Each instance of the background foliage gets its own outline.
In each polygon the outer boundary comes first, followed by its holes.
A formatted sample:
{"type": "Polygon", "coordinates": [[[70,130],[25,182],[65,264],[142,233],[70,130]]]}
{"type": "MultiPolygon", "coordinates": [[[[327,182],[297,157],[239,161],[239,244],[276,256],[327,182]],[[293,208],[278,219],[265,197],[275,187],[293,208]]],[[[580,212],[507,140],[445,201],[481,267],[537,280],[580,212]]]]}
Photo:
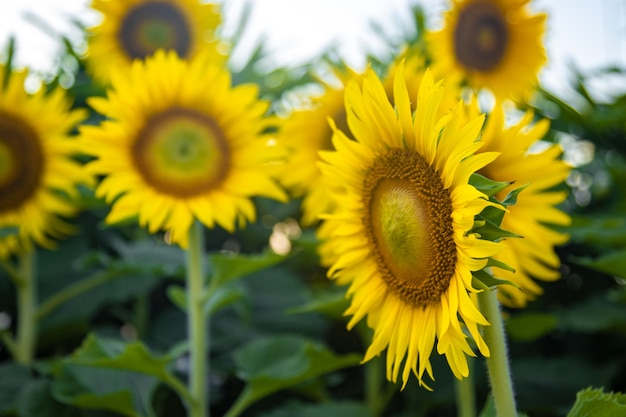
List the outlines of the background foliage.
{"type": "MultiPolygon", "coordinates": [[[[455,416],[454,383],[444,360],[434,354],[435,380],[433,393],[419,388],[412,379],[404,391],[384,380],[384,366],[379,359],[365,366],[359,365],[370,334],[365,327],[347,333],[342,313],[346,306],[343,290],[330,285],[318,261],[313,230],[297,228],[300,201],[284,204],[257,198],[258,222],[232,235],[221,229],[205,230],[208,275],[224,284],[207,299],[206,311],[211,313],[211,373],[208,387],[213,415],[275,417],[298,416],[455,416]],[[290,239],[291,249],[287,256],[277,255],[267,248],[272,234],[290,239]]],[[[14,363],[5,349],[0,349],[0,416],[45,417],[170,416],[185,415],[180,384],[186,380],[188,365],[184,308],[184,252],[131,224],[113,228],[103,224],[108,208],[85,188],[82,199],[83,212],[75,221],[81,233],[61,242],[56,251],[37,251],[39,332],[36,363],[33,370],[14,363]]],[[[579,73],[570,82],[578,96],[574,101],[541,90],[530,105],[541,116],[553,120],[549,140],[562,143],[568,157],[580,161],[566,184],[572,190],[564,208],[573,218],[570,242],[558,250],[562,263],[562,280],[542,285],[546,293],[523,310],[506,310],[506,325],[519,409],[534,417],[626,415],[626,397],[601,393],[626,389],[626,94],[600,103],[588,91],[593,80],[626,76],[623,68],[605,68],[593,73],[579,73]]],[[[274,102],[274,111],[281,112],[290,93],[313,84],[312,67],[280,68],[260,72],[258,63],[267,57],[262,42],[234,77],[235,82],[257,82],[262,96],[274,102]]],[[[69,89],[77,107],[86,107],[86,97],[104,94],[85,73],[84,60],[68,42],[57,73],[47,81],[47,88],[56,88],[68,73],[75,80],[69,89]]],[[[0,271],[0,332],[12,333],[18,320],[15,289],[5,270],[0,271]]],[[[493,415],[488,398],[489,389],[482,359],[473,361],[478,405],[487,404],[481,416],[493,415]]],[[[415,27],[404,41],[416,41],[424,26],[421,10],[415,10],[415,27]]],[[[375,67],[384,68],[392,55],[370,59],[375,67]]],[[[318,59],[322,62],[338,61],[332,51],[318,59]]],[[[401,46],[390,41],[390,51],[397,51],[401,46]]],[[[93,113],[88,123],[98,123],[99,117],[93,113]]],[[[12,43],[5,54],[10,60],[12,43]]]]}

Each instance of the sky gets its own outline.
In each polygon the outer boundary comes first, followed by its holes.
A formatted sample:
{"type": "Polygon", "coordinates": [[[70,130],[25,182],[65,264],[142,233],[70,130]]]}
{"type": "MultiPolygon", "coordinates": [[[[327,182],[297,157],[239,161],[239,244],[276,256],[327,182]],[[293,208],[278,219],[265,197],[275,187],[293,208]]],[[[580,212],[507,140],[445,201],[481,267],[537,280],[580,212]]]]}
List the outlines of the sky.
{"type": "MultiPolygon", "coordinates": [[[[253,10],[238,54],[245,55],[258,39],[264,38],[277,64],[296,65],[309,61],[330,45],[334,45],[347,62],[358,69],[365,66],[364,51],[382,51],[386,46],[371,28],[373,23],[381,27],[392,40],[410,28],[410,7],[419,4],[425,9],[430,26],[435,27],[441,24],[441,15],[448,7],[448,0],[223,0],[224,30],[228,33],[234,30],[244,6],[249,3],[253,10]]],[[[566,91],[571,74],[572,65],[587,71],[611,65],[626,67],[626,0],[532,0],[532,9],[549,12],[546,40],[549,62],[540,75],[545,86],[555,92],[566,91]]],[[[5,48],[10,35],[17,36],[17,64],[30,66],[36,71],[45,73],[59,50],[59,44],[49,32],[63,34],[78,41],[82,33],[70,22],[78,20],[89,26],[97,23],[101,16],[88,8],[89,0],[0,0],[0,50],[5,48]]]]}

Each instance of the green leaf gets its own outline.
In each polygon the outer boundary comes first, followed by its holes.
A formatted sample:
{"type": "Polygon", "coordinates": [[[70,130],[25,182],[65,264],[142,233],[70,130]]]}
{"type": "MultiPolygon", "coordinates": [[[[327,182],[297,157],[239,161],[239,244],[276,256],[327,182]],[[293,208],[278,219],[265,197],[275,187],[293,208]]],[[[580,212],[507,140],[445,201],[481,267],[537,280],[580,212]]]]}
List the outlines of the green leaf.
{"type": "Polygon", "coordinates": [[[567,417],[613,417],[626,415],[626,395],[619,393],[605,393],[599,389],[588,388],[578,392],[575,404],[567,415],[567,417]]]}
{"type": "Polygon", "coordinates": [[[187,309],[187,300],[185,288],[178,285],[170,285],[167,289],[167,295],[171,302],[177,307],[185,313],[187,309]]]}
{"type": "Polygon", "coordinates": [[[561,310],[557,311],[560,327],[579,333],[595,333],[617,329],[622,329],[622,333],[626,331],[626,314],[624,314],[624,307],[618,303],[611,301],[610,296],[602,294],[591,298],[583,302],[580,302],[566,310],[561,310]]]}
{"type": "Polygon", "coordinates": [[[621,249],[606,253],[594,259],[587,257],[571,257],[570,259],[577,264],[600,271],[607,274],[620,277],[626,279],[626,249],[621,249]]]}
{"type": "Polygon", "coordinates": [[[212,316],[222,309],[244,298],[245,296],[243,289],[238,286],[231,285],[227,285],[219,288],[209,297],[205,304],[204,308],[205,314],[212,316]]]}
{"type": "Polygon", "coordinates": [[[349,301],[346,297],[346,287],[333,285],[327,289],[315,293],[312,300],[304,304],[291,308],[286,312],[289,314],[298,314],[318,312],[330,317],[339,319],[343,317],[346,310],[349,306],[349,301]]]}
{"type": "Polygon", "coordinates": [[[290,404],[277,410],[262,414],[260,417],[291,417],[295,416],[302,417],[333,417],[337,416],[346,417],[371,417],[372,413],[366,406],[360,403],[347,402],[333,402],[321,404],[304,404],[300,403],[290,404]]]}
{"type": "Polygon", "coordinates": [[[556,328],[558,321],[557,317],[553,314],[536,312],[538,313],[522,313],[514,315],[507,319],[505,322],[507,333],[511,339],[513,339],[526,342],[535,340],[540,338],[556,328]]]}
{"type": "MultiPolygon", "coordinates": [[[[226,285],[216,289],[207,299],[204,305],[205,314],[212,316],[220,310],[245,297],[245,292],[238,286],[230,285],[226,285]]],[[[167,288],[167,294],[171,301],[175,305],[183,311],[186,311],[187,307],[187,297],[185,289],[177,285],[173,285],[167,288]]]]}
{"type": "Polygon", "coordinates": [[[486,177],[476,173],[471,175],[469,182],[472,185],[480,191],[489,197],[491,197],[510,186],[513,182],[502,182],[494,181],[486,177]]]}
{"type": "Polygon", "coordinates": [[[64,359],[57,370],[52,389],[53,397],[63,403],[85,408],[112,411],[130,417],[155,415],[152,409],[152,395],[160,381],[168,385],[182,397],[188,401],[189,395],[183,383],[168,371],[173,358],[169,356],[155,357],[140,341],[129,343],[117,340],[100,338],[92,334],[88,336],[81,346],[70,356],[64,359]]]}
{"type": "Polygon", "coordinates": [[[220,286],[226,283],[243,277],[250,274],[270,267],[277,264],[286,259],[286,257],[276,254],[270,251],[267,251],[262,253],[253,255],[233,255],[220,253],[209,255],[213,269],[212,274],[213,285],[220,286]]]}
{"type": "Polygon", "coordinates": [[[33,381],[24,386],[17,399],[17,406],[19,417],[80,417],[79,410],[64,404],[60,403],[54,399],[51,393],[51,382],[47,380],[42,379],[33,381]]]}
{"type": "Polygon", "coordinates": [[[115,369],[108,369],[94,368],[65,364],[52,383],[52,396],[58,401],[83,408],[112,411],[128,417],[145,417],[153,415],[151,404],[152,393],[157,385],[156,380],[148,376],[130,372],[126,372],[115,369]]]}
{"type": "Polygon", "coordinates": [[[94,334],[90,334],[83,343],[66,362],[70,364],[94,367],[98,367],[123,370],[149,375],[163,382],[168,383],[175,377],[169,372],[168,368],[173,359],[168,356],[157,357],[150,353],[143,343],[139,341],[129,343],[118,340],[100,338],[94,334]]]}
{"type": "Polygon", "coordinates": [[[13,363],[7,363],[0,365],[0,415],[4,414],[8,414],[16,410],[16,400],[20,391],[26,384],[34,379],[27,367],[13,363]]]}
{"type": "Polygon", "coordinates": [[[237,350],[233,356],[238,370],[238,376],[247,382],[246,388],[233,406],[242,409],[264,397],[280,390],[288,388],[306,380],[317,377],[336,370],[356,365],[362,360],[362,354],[337,355],[319,343],[297,336],[272,336],[258,339],[237,350]]]}

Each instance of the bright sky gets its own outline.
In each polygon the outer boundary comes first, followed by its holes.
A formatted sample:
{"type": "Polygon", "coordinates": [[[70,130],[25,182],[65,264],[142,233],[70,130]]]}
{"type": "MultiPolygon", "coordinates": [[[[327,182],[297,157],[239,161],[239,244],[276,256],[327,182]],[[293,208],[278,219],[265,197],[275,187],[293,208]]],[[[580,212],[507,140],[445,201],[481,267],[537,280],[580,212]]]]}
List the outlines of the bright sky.
{"type": "MultiPolygon", "coordinates": [[[[352,65],[359,68],[364,66],[363,50],[380,51],[385,46],[371,28],[372,23],[379,24],[392,39],[410,25],[410,5],[421,4],[426,11],[430,22],[435,25],[440,22],[441,14],[447,7],[448,0],[295,0],[224,0],[225,30],[232,31],[238,20],[244,4],[252,4],[253,10],[242,53],[256,40],[264,36],[277,62],[288,65],[300,64],[314,57],[328,45],[336,45],[341,55],[352,65]]],[[[546,40],[550,60],[541,77],[546,85],[556,91],[565,89],[571,64],[587,70],[616,64],[626,68],[626,0],[533,0],[533,9],[547,11],[550,15],[546,40]]],[[[10,34],[16,35],[18,42],[17,62],[43,72],[47,70],[59,47],[53,38],[40,29],[28,16],[35,16],[55,31],[79,40],[80,33],[70,22],[76,19],[90,26],[98,21],[98,14],[88,9],[89,0],[0,0],[0,49],[4,49],[10,34]]]]}

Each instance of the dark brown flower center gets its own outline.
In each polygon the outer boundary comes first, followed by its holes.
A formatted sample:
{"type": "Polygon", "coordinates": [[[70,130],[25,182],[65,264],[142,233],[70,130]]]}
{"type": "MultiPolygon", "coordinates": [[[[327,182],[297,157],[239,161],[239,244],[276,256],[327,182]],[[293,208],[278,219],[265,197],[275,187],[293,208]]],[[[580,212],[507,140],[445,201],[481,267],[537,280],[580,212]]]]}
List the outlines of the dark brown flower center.
{"type": "Polygon", "coordinates": [[[462,65],[469,69],[486,72],[492,70],[498,66],[505,55],[509,38],[509,34],[506,17],[496,5],[489,1],[476,1],[470,3],[460,11],[457,24],[454,31],[454,52],[457,59],[462,65]]]}
{"type": "Polygon", "coordinates": [[[138,170],[146,182],[159,192],[182,198],[195,196],[211,190],[224,180],[230,168],[230,150],[226,137],[213,118],[194,110],[182,108],[171,108],[149,118],[143,128],[138,134],[132,146],[132,158],[138,170]]]}
{"type": "Polygon", "coordinates": [[[45,159],[39,136],[30,124],[20,118],[0,110],[0,213],[19,208],[31,198],[40,186],[43,178],[45,159]]]}
{"type": "Polygon", "coordinates": [[[447,290],[451,278],[454,273],[457,258],[452,225],[452,206],[448,190],[444,189],[440,177],[417,152],[404,149],[394,149],[376,158],[365,178],[363,196],[363,201],[366,213],[363,220],[379,272],[391,289],[406,303],[415,306],[425,306],[440,302],[441,295],[447,290]]]}
{"type": "Polygon", "coordinates": [[[179,8],[172,4],[159,1],[146,1],[130,9],[122,19],[118,33],[118,41],[128,56],[132,59],[143,59],[154,54],[158,49],[173,50],[182,58],[186,58],[191,49],[192,35],[187,18],[179,8]]]}

